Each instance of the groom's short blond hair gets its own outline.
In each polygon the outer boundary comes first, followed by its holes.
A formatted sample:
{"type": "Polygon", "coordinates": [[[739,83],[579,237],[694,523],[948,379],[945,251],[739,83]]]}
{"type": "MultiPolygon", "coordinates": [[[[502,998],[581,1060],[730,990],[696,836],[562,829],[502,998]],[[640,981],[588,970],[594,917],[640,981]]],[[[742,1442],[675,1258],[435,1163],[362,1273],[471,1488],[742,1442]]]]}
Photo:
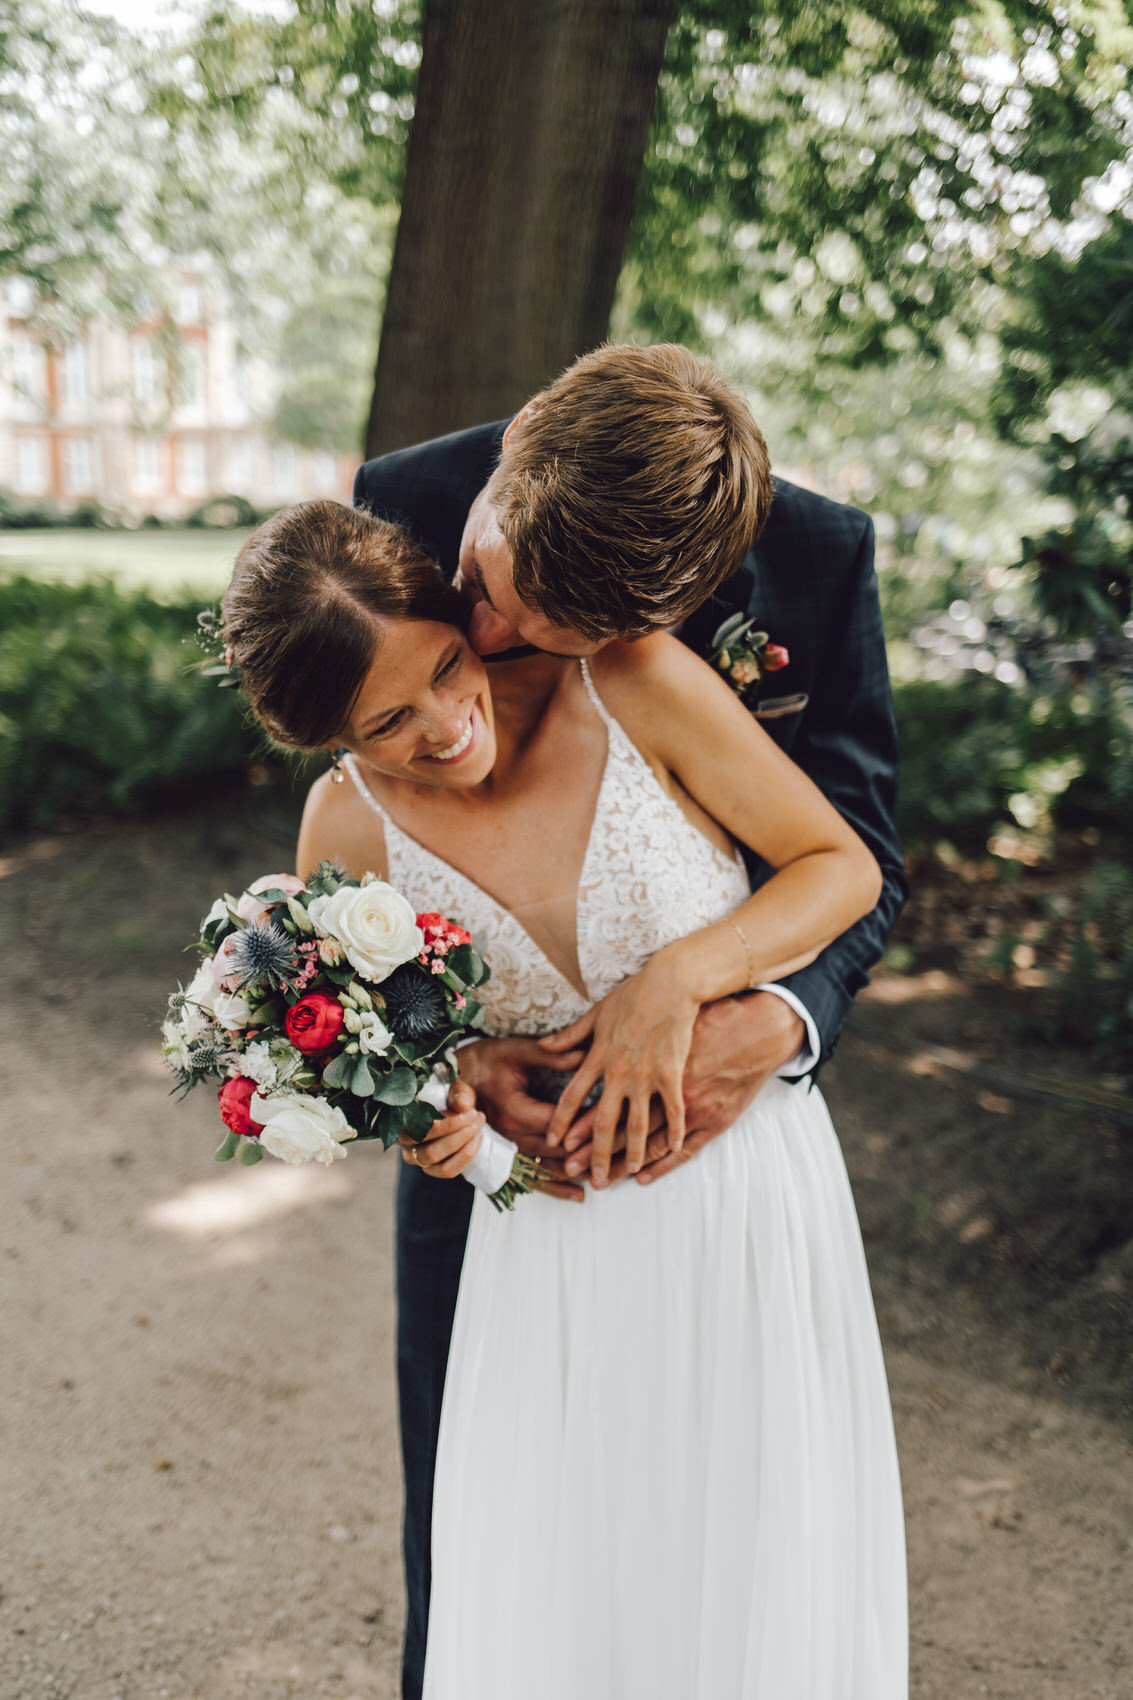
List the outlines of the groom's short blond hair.
{"type": "Polygon", "coordinates": [[[685,618],[738,569],[766,520],[773,494],[767,446],[744,401],[725,383],[714,364],[677,345],[607,345],[579,359],[533,400],[513,425],[488,493],[513,558],[515,589],[521,600],[553,623],[595,641],[671,627],[685,618]]]}

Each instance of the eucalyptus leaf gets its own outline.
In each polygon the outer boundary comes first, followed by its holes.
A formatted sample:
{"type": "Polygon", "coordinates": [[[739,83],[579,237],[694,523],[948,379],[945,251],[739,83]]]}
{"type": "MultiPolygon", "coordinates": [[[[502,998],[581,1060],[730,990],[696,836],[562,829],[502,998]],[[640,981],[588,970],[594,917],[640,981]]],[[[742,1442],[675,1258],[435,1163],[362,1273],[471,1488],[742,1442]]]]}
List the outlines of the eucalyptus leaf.
{"type": "Polygon", "coordinates": [[[354,1070],[354,1059],[344,1053],[339,1053],[327,1063],[322,1072],[322,1081],[325,1086],[348,1089],[354,1070]]]}
{"type": "Polygon", "coordinates": [[[372,1095],[376,1087],[365,1056],[360,1054],[355,1061],[350,1083],[350,1089],[353,1094],[359,1097],[367,1097],[372,1095]]]}
{"type": "Polygon", "coordinates": [[[403,1114],[403,1131],[411,1137],[418,1140],[424,1138],[441,1114],[433,1106],[418,1099],[405,1106],[403,1114]]]}
{"type": "Polygon", "coordinates": [[[393,1069],[390,1074],[379,1080],[374,1089],[374,1096],[384,1104],[392,1106],[402,1106],[411,1102],[416,1096],[418,1088],[417,1075],[413,1069],[406,1067],[401,1067],[393,1069]]]}
{"type": "Polygon", "coordinates": [[[214,1162],[226,1162],[231,1160],[236,1153],[239,1141],[237,1135],[230,1130],[221,1144],[214,1153],[214,1162]]]}
{"type": "Polygon", "coordinates": [[[253,1166],[264,1159],[265,1153],[257,1141],[253,1140],[245,1140],[238,1151],[238,1161],[246,1166],[253,1166]]]}

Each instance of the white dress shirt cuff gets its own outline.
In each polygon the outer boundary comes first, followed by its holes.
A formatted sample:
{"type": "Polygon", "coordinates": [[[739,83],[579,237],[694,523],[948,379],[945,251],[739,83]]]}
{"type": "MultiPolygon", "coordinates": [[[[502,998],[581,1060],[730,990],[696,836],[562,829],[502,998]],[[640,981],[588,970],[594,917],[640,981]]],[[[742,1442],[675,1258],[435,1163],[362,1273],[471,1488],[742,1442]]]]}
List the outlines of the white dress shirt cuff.
{"type": "Polygon", "coordinates": [[[780,984],[766,983],[753,988],[758,991],[771,993],[782,999],[803,1020],[807,1034],[797,1054],[776,1071],[777,1077],[787,1079],[797,1078],[808,1073],[817,1066],[820,1055],[820,1041],[816,1026],[809,1012],[799,998],[791,991],[780,984]]]}

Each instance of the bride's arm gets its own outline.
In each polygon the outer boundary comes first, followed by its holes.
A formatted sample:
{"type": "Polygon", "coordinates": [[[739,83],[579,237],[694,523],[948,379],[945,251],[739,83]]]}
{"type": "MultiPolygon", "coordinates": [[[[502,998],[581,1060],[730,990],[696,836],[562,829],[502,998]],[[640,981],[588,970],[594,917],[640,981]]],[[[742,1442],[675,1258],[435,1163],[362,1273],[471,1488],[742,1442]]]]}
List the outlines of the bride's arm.
{"type": "Polygon", "coordinates": [[[631,645],[615,644],[594,659],[595,683],[606,704],[644,754],[667,770],[707,813],[776,870],[766,884],[729,917],[662,949],[648,964],[560,1038],[573,1046],[589,1035],[592,1049],[553,1116],[548,1137],[560,1140],[593,1083],[602,1076],[606,1086],[594,1117],[592,1173],[600,1182],[608,1170],[615,1126],[626,1110],[627,1170],[634,1173],[643,1160],[652,1095],[662,1098],[674,1149],[684,1140],[684,1115],[680,1084],[698,1011],[703,1005],[804,967],[876,903],[882,886],[879,867],[871,852],[798,767],[783,754],[714,671],[670,637],[656,636],[631,645]]]}
{"type": "Polygon", "coordinates": [[[308,794],[300,827],[296,853],[298,877],[306,881],[322,859],[336,861],[348,875],[359,878],[369,871],[385,879],[388,865],[382,821],[358,799],[353,783],[335,784],[329,771],[315,781],[308,794]]]}

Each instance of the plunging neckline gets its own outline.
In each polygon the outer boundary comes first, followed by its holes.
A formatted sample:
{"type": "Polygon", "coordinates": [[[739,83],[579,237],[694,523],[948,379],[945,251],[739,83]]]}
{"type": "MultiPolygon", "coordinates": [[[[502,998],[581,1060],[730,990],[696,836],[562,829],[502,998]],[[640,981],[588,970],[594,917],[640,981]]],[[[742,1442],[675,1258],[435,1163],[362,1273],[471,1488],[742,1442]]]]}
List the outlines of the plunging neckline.
{"type": "Polygon", "coordinates": [[[600,713],[606,733],[607,745],[584,853],[575,885],[573,927],[576,959],[582,984],[578,985],[551,957],[518,916],[476,880],[398,824],[374,795],[360,773],[355,757],[348,752],[342,759],[362,797],[381,818],[385,826],[414,846],[416,850],[466,886],[488,904],[495,914],[518,931],[575,1000],[587,1009],[595,1000],[588,987],[581,951],[580,904],[594,850],[603,801],[611,779],[614,750],[611,723],[600,713]]]}
{"type": "Polygon", "coordinates": [[[555,962],[515,912],[472,877],[398,824],[364,781],[354,756],[348,752],[341,758],[362,799],[391,832],[482,901],[518,944],[529,946],[554,978],[556,992],[567,994],[573,1013],[564,1016],[561,1026],[583,1013],[601,996],[592,989],[604,966],[596,953],[592,962],[584,961],[584,937],[589,948],[588,930],[583,927],[583,896],[596,882],[591,868],[600,848],[600,827],[608,793],[616,781],[619,755],[639,771],[640,777],[683,832],[688,833],[721,869],[743,871],[743,862],[737,847],[730,856],[691,821],[598,695],[586,659],[580,657],[580,671],[586,695],[606,730],[607,745],[583,856],[575,886],[573,926],[579,985],[555,962]]]}

